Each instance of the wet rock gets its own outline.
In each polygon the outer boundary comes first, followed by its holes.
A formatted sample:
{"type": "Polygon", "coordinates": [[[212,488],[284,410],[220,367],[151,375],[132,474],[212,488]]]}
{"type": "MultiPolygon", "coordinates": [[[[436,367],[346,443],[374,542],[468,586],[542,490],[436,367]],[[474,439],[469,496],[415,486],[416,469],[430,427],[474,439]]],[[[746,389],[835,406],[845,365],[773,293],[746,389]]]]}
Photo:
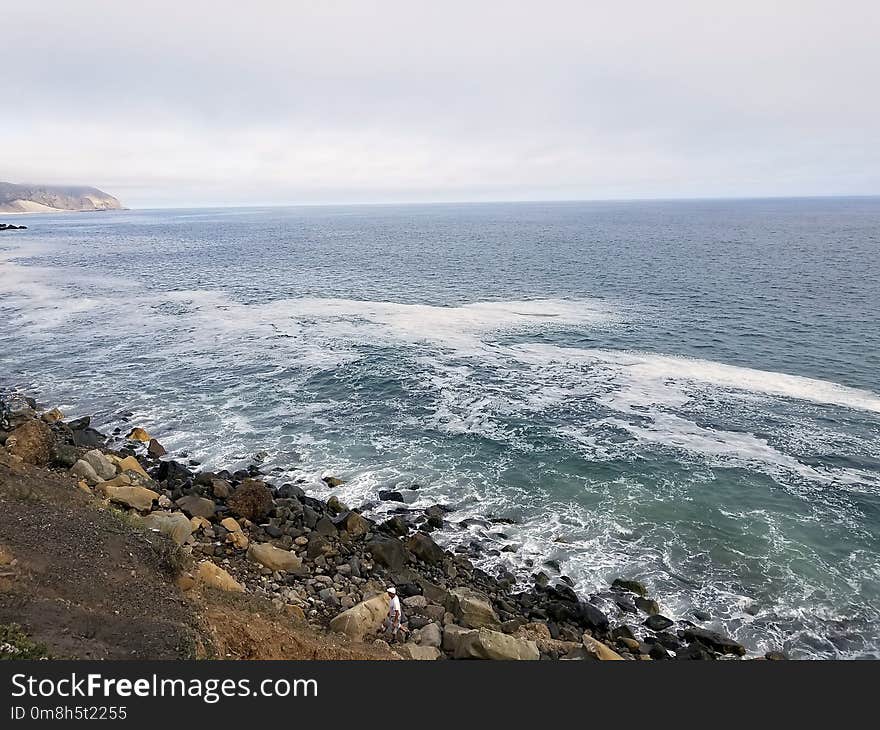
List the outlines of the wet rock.
{"type": "Polygon", "coordinates": [[[328,476],[326,477],[322,477],[322,481],[330,487],[335,488],[344,484],[343,480],[337,477],[333,476],[328,476]]]}
{"type": "Polygon", "coordinates": [[[333,537],[337,536],[338,532],[337,528],[329,517],[325,516],[319,519],[316,524],[314,529],[317,534],[326,537],[333,537]]]}
{"type": "Polygon", "coordinates": [[[149,441],[147,448],[147,453],[155,458],[160,458],[166,455],[167,452],[163,445],[157,440],[154,438],[149,441]]]}
{"type": "Polygon", "coordinates": [[[397,536],[403,537],[407,535],[409,530],[406,520],[402,516],[396,515],[383,522],[379,527],[380,530],[386,533],[397,536]]]}
{"type": "Polygon", "coordinates": [[[93,428],[87,427],[79,429],[74,429],[71,423],[72,435],[73,444],[78,447],[90,449],[103,447],[107,438],[101,433],[93,428]]]}
{"type": "Polygon", "coordinates": [[[648,617],[643,623],[650,629],[654,631],[662,631],[668,628],[674,624],[672,620],[659,614],[655,614],[648,617]]]}
{"type": "Polygon", "coordinates": [[[741,656],[745,655],[746,651],[745,647],[737,642],[716,632],[704,629],[694,627],[685,629],[682,634],[682,638],[688,642],[698,641],[713,650],[722,654],[731,654],[741,656]]]}
{"type": "Polygon", "coordinates": [[[378,494],[379,501],[383,501],[406,502],[401,492],[397,491],[389,490],[380,490],[378,494]]]}
{"type": "Polygon", "coordinates": [[[139,427],[135,427],[129,431],[126,437],[128,440],[141,442],[144,443],[151,441],[152,437],[147,431],[139,427]]]}
{"type": "Polygon", "coordinates": [[[604,632],[608,630],[609,626],[609,621],[605,613],[589,602],[579,603],[579,618],[582,624],[594,631],[604,632]]]}
{"type": "Polygon", "coordinates": [[[656,600],[638,596],[633,600],[637,608],[644,613],[650,616],[657,615],[660,611],[659,606],[656,600]]]}
{"type": "Polygon", "coordinates": [[[443,549],[428,535],[422,532],[416,532],[406,540],[406,546],[417,558],[430,565],[436,565],[442,563],[445,556],[443,549]]]}
{"type": "Polygon", "coordinates": [[[327,500],[327,510],[333,515],[337,515],[348,511],[348,507],[343,503],[334,495],[327,500]]]}
{"type": "Polygon", "coordinates": [[[612,583],[612,588],[614,588],[631,592],[643,597],[647,597],[647,591],[644,585],[640,581],[630,579],[616,578],[612,583]]]}

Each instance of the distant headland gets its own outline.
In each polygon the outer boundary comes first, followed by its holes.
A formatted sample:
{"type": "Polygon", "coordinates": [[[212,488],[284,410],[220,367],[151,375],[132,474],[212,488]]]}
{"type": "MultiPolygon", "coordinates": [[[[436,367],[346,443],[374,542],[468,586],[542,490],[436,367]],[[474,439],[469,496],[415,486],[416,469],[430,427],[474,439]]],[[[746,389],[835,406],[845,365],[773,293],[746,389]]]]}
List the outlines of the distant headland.
{"type": "Polygon", "coordinates": [[[87,211],[120,210],[124,208],[118,199],[94,187],[22,184],[0,182],[0,213],[48,213],[62,211],[87,211]]]}

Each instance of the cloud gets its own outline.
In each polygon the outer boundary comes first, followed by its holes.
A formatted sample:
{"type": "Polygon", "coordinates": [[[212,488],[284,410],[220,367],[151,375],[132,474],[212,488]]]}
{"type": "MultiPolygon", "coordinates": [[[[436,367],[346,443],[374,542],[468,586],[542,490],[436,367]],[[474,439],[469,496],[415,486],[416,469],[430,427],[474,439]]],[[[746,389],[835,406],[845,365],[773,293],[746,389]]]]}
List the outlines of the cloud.
{"type": "Polygon", "coordinates": [[[286,203],[348,201],[539,199],[879,193],[880,185],[880,97],[871,91],[880,71],[879,6],[872,2],[589,3],[267,2],[151,2],[138,9],[132,3],[51,1],[6,8],[0,91],[6,109],[0,123],[0,178],[16,181],[79,182],[101,185],[133,205],[286,203]]]}

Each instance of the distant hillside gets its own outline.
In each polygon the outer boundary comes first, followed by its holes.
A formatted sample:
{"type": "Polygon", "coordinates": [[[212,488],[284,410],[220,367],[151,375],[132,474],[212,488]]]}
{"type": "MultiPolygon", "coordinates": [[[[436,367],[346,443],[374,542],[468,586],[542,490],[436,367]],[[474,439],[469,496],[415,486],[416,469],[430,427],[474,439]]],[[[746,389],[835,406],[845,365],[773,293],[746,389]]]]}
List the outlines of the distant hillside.
{"type": "Polygon", "coordinates": [[[118,199],[96,188],[84,186],[70,186],[18,184],[0,182],[0,213],[23,213],[36,212],[113,210],[124,209],[118,199]]]}

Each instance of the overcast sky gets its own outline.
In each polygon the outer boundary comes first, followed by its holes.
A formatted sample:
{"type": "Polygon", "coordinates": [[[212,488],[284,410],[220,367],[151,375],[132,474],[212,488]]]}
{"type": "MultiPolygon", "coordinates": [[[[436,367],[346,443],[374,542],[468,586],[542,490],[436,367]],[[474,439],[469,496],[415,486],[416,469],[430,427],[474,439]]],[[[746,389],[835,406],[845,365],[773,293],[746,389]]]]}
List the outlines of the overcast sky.
{"type": "Polygon", "coordinates": [[[347,2],[185,1],[1,0],[0,181],[96,184],[132,206],[453,200],[577,199],[855,194],[880,194],[880,4],[877,0],[656,2],[453,1],[347,2]]]}

